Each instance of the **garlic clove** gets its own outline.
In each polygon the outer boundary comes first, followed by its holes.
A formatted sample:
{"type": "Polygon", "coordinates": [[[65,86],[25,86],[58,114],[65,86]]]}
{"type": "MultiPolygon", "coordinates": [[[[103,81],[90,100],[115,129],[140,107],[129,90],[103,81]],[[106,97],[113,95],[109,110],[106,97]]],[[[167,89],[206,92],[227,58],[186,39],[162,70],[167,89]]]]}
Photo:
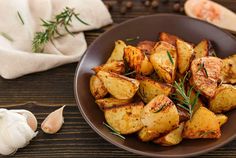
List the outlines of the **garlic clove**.
{"type": "Polygon", "coordinates": [[[28,124],[34,132],[35,131],[37,130],[38,123],[36,118],[34,114],[27,110],[11,110],[9,111],[15,112],[22,115],[26,118],[28,124]]]}
{"type": "Polygon", "coordinates": [[[41,128],[45,133],[50,134],[54,134],[59,131],[63,124],[64,123],[63,112],[65,105],[64,106],[54,111],[48,115],[41,125],[41,128]]]}

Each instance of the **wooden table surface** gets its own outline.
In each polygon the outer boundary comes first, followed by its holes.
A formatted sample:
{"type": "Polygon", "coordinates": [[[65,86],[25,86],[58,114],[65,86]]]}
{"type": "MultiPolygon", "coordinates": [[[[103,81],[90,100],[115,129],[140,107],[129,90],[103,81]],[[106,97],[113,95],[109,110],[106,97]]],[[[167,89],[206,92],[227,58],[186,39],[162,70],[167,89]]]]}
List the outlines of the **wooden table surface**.
{"type": "MultiPolygon", "coordinates": [[[[14,156],[17,157],[63,157],[143,157],[120,149],[104,140],[90,128],[81,115],[75,102],[73,88],[74,75],[77,63],[65,65],[45,72],[28,75],[14,80],[5,80],[0,77],[0,107],[9,108],[24,108],[33,112],[36,116],[40,125],[43,120],[47,115],[49,113],[58,107],[66,104],[67,106],[64,113],[65,123],[60,132],[54,135],[47,135],[42,132],[40,128],[38,128],[39,134],[27,147],[18,151],[14,156]]],[[[143,15],[147,15],[157,13],[168,13],[172,12],[173,0],[168,4],[162,5],[156,10],[144,7],[139,0],[134,0],[134,8],[125,15],[121,15],[119,12],[119,6],[116,4],[111,13],[115,23],[119,23],[129,19],[143,15]]],[[[202,157],[220,157],[224,158],[229,157],[236,157],[236,140],[227,145],[216,150],[201,156],[202,157]]],[[[109,27],[98,30],[85,32],[86,38],[89,44],[109,27]]],[[[236,0],[214,0],[221,4],[236,12],[236,0]]],[[[116,2],[113,0],[105,0],[111,2],[116,2]]]]}

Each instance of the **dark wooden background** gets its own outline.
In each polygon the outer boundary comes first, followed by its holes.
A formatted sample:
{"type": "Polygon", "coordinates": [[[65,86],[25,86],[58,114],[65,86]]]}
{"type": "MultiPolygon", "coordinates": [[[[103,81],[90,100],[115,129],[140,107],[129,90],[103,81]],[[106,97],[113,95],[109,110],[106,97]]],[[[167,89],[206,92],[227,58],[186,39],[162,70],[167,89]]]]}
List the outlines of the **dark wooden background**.
{"type": "MultiPolygon", "coordinates": [[[[67,105],[64,113],[65,123],[61,131],[54,135],[47,135],[42,132],[40,128],[38,128],[39,134],[27,147],[18,151],[14,156],[17,157],[43,157],[47,158],[52,157],[141,157],[118,148],[105,141],[92,130],[82,117],[76,105],[73,92],[73,87],[74,75],[77,63],[62,66],[48,71],[25,76],[14,80],[5,80],[0,77],[0,107],[9,108],[24,108],[33,112],[36,116],[40,125],[46,115],[55,109],[65,104],[67,105]]],[[[115,23],[119,23],[132,18],[140,16],[158,13],[171,13],[174,0],[170,0],[170,4],[160,5],[158,9],[154,10],[143,6],[140,0],[134,0],[134,8],[123,16],[119,12],[119,5],[115,5],[111,13],[115,23]]],[[[202,157],[221,157],[223,158],[236,157],[236,140],[227,145],[216,150],[201,156],[202,157]]],[[[97,37],[106,30],[111,27],[107,27],[99,30],[85,32],[88,45],[97,37]]],[[[221,4],[236,12],[236,0],[214,0],[221,4]]],[[[105,0],[108,2],[116,2],[113,0],[105,0]]]]}

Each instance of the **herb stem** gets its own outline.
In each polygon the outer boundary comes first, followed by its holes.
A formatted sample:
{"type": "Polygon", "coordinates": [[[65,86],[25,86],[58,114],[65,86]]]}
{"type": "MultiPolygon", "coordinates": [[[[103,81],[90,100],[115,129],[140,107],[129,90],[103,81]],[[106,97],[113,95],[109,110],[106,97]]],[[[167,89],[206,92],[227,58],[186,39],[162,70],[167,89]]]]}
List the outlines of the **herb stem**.
{"type": "Polygon", "coordinates": [[[121,135],[122,134],[109,125],[107,123],[103,122],[103,125],[107,127],[107,128],[111,130],[111,132],[110,133],[119,137],[123,139],[125,139],[125,137],[121,135]]]}
{"type": "Polygon", "coordinates": [[[24,24],[24,22],[22,17],[19,11],[17,11],[17,14],[22,24],[23,26],[24,24]]]}
{"type": "Polygon", "coordinates": [[[174,64],[174,62],[172,57],[169,51],[167,51],[167,54],[169,59],[172,64],[173,66],[174,64]]]}
{"type": "Polygon", "coordinates": [[[13,42],[14,41],[12,37],[6,33],[2,32],[0,34],[2,36],[11,42],[13,42]]]}

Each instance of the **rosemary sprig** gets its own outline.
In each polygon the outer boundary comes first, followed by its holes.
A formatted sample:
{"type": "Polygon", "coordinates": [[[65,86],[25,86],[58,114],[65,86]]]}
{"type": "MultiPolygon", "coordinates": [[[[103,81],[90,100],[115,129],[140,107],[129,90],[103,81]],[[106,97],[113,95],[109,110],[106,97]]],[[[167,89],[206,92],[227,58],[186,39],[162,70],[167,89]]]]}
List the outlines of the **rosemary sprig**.
{"type": "Polygon", "coordinates": [[[23,26],[24,24],[24,22],[22,17],[20,13],[19,12],[18,10],[17,13],[17,14],[23,26]]]}
{"type": "Polygon", "coordinates": [[[208,73],[205,67],[204,62],[202,62],[199,66],[198,71],[197,72],[201,70],[203,70],[204,71],[207,78],[208,78],[208,73]]]}
{"type": "Polygon", "coordinates": [[[140,39],[140,37],[138,36],[134,38],[128,38],[124,40],[127,42],[129,42],[134,41],[140,39]]]}
{"type": "Polygon", "coordinates": [[[164,103],[158,110],[153,113],[157,113],[163,110],[168,104],[166,103],[164,103]]]}
{"type": "Polygon", "coordinates": [[[13,42],[14,41],[12,37],[6,33],[2,32],[0,32],[1,37],[2,36],[11,42],[13,42]]]}
{"type": "Polygon", "coordinates": [[[106,123],[104,122],[103,121],[103,125],[107,127],[107,128],[111,130],[111,132],[110,133],[119,137],[123,139],[127,139],[125,137],[120,134],[120,132],[119,132],[106,123]]]}
{"type": "Polygon", "coordinates": [[[136,72],[137,71],[134,71],[126,73],[125,72],[124,76],[128,76],[132,74],[135,74],[136,72]]]}
{"type": "Polygon", "coordinates": [[[172,63],[173,66],[174,64],[174,62],[171,55],[169,51],[167,51],[167,54],[171,63],[172,63]]]}
{"type": "Polygon", "coordinates": [[[51,21],[46,21],[41,19],[43,24],[42,25],[45,29],[45,31],[41,32],[37,32],[33,40],[32,48],[33,52],[39,52],[43,50],[44,46],[48,41],[52,41],[56,34],[60,36],[62,36],[61,35],[58,30],[59,27],[63,27],[66,31],[68,33],[72,35],[73,35],[72,32],[70,32],[68,27],[71,26],[72,19],[74,16],[77,20],[86,25],[90,25],[89,24],[80,19],[79,14],[74,12],[74,9],[73,9],[66,7],[61,13],[55,16],[55,20],[51,21]]]}

